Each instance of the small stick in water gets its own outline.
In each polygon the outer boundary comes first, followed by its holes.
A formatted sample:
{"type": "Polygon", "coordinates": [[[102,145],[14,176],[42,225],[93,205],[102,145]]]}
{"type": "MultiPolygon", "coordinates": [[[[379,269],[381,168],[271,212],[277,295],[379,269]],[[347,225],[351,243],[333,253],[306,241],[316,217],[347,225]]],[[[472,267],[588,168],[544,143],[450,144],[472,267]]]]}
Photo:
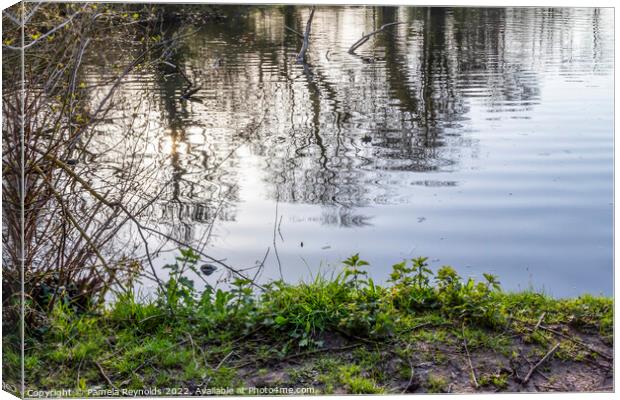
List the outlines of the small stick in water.
{"type": "Polygon", "coordinates": [[[352,45],[348,51],[348,53],[353,54],[354,54],[355,50],[364,44],[374,35],[384,31],[385,29],[386,28],[394,25],[403,24],[403,22],[393,22],[391,23],[387,23],[383,25],[378,29],[365,35],[352,45]]]}
{"type": "Polygon", "coordinates": [[[301,49],[297,57],[297,64],[301,64],[305,63],[306,57],[306,52],[308,48],[309,44],[309,39],[311,28],[311,26],[315,10],[315,7],[313,6],[310,13],[308,20],[307,20],[305,32],[303,38],[303,44],[301,49]]]}

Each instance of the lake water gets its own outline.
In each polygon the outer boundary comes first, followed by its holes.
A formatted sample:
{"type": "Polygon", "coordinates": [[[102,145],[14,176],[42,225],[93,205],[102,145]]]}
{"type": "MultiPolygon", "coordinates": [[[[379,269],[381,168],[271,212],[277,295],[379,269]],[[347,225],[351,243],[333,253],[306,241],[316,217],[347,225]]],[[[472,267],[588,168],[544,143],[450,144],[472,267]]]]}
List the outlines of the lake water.
{"type": "MultiPolygon", "coordinates": [[[[171,61],[202,89],[189,101],[179,99],[186,85],[182,77],[168,67],[134,73],[121,91],[126,101],[125,118],[133,118],[149,132],[140,137],[146,156],[142,161],[156,167],[147,188],[162,195],[144,214],[141,220],[180,240],[191,242],[236,268],[253,267],[269,251],[260,279],[306,280],[314,274],[338,272],[340,261],[357,252],[371,264],[370,275],[378,281],[386,280],[393,264],[407,258],[426,255],[434,268],[449,263],[462,275],[480,278],[483,272],[495,273],[507,290],[538,288],[558,297],[586,293],[612,295],[613,287],[613,9],[604,9],[319,7],[314,16],[306,67],[294,61],[302,42],[287,26],[303,32],[309,7],[245,7],[220,7],[228,17],[224,22],[206,24],[194,35],[183,38],[171,61]],[[372,37],[353,55],[346,52],[359,38],[389,22],[401,22],[372,37]]],[[[174,259],[176,244],[150,237],[158,268],[174,259]]],[[[121,168],[124,150],[106,160],[108,168],[121,168]]],[[[215,274],[207,278],[213,283],[224,276],[215,274]]],[[[126,230],[127,240],[137,237],[134,231],[126,230]]],[[[100,79],[94,66],[90,79],[100,79]]],[[[130,250],[140,253],[139,240],[130,250]]]]}

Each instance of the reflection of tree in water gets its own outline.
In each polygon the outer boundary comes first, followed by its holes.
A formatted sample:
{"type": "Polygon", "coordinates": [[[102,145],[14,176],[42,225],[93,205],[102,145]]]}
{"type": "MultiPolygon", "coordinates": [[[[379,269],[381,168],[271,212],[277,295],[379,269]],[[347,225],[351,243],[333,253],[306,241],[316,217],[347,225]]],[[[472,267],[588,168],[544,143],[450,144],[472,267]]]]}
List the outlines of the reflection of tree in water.
{"type": "MultiPolygon", "coordinates": [[[[215,219],[226,220],[234,220],[233,202],[238,201],[238,186],[232,182],[236,181],[234,164],[236,158],[231,158],[229,149],[215,145],[207,133],[207,128],[200,119],[195,119],[190,111],[192,104],[180,98],[187,84],[184,78],[168,65],[163,64],[156,75],[163,117],[167,128],[159,139],[158,151],[166,156],[160,161],[162,168],[169,168],[172,178],[170,189],[165,201],[160,204],[161,212],[159,224],[168,225],[172,236],[191,243],[194,239],[194,223],[213,224],[215,219]]],[[[180,69],[198,85],[196,71],[190,67],[190,71],[186,71],[187,59],[193,56],[187,47],[182,44],[168,58],[169,63],[180,69]]],[[[165,32],[170,38],[175,33],[173,29],[165,32]]]]}
{"type": "MultiPolygon", "coordinates": [[[[293,155],[298,159],[280,162],[278,190],[290,201],[357,207],[381,202],[381,192],[390,189],[383,183],[388,179],[385,171],[403,171],[422,172],[447,170],[459,162],[459,146],[463,144],[459,131],[469,112],[468,99],[477,95],[461,88],[481,87],[490,107],[508,111],[527,110],[537,103],[539,90],[535,72],[530,71],[507,51],[505,40],[505,9],[488,10],[433,8],[400,10],[392,7],[372,8],[372,26],[365,27],[364,32],[372,31],[389,22],[406,22],[404,32],[396,27],[393,31],[376,36],[376,47],[366,46],[359,57],[364,66],[361,70],[349,64],[342,65],[360,84],[347,86],[347,82],[325,80],[319,73],[330,66],[313,65],[311,70],[316,72],[306,86],[311,106],[305,105],[313,114],[311,128],[315,129],[314,151],[279,152],[289,158],[293,155]],[[330,108],[333,97],[339,100],[339,106],[330,108]],[[335,111],[337,124],[327,120],[335,111]],[[322,86],[331,88],[329,94],[322,86]]],[[[273,158],[278,158],[278,152],[272,151],[273,158]]],[[[271,161],[272,168],[278,163],[271,161]]]]}
{"type": "MultiPolygon", "coordinates": [[[[183,60],[178,58],[172,62],[194,64],[194,70],[207,71],[209,67],[205,61],[221,56],[226,66],[216,74],[203,73],[204,84],[218,94],[207,99],[203,112],[225,114],[221,123],[230,125],[231,117],[242,120],[262,111],[266,112],[267,126],[247,139],[253,152],[266,158],[270,197],[279,201],[325,205],[325,221],[339,221],[343,225],[358,225],[369,218],[355,213],[353,209],[398,200],[390,195],[394,184],[391,171],[430,172],[451,169],[458,161],[458,132],[468,111],[464,95],[459,88],[468,72],[481,66],[503,66],[502,11],[464,13],[443,8],[409,9],[403,14],[399,8],[385,7],[369,9],[371,25],[364,28],[368,32],[388,22],[406,22],[406,28],[376,37],[375,46],[367,45],[360,58],[345,55],[331,63],[321,56],[328,53],[335,44],[321,39],[322,31],[336,29],[339,15],[352,11],[347,9],[331,10],[315,20],[309,66],[294,65],[292,58],[299,46],[299,39],[285,25],[301,31],[309,9],[287,6],[279,9],[261,8],[233,17],[224,27],[208,26],[204,32],[208,43],[219,42],[211,49],[202,48],[196,43],[189,44],[183,60]],[[497,63],[479,59],[474,49],[480,48],[497,63]],[[339,79],[334,79],[330,72],[335,68],[344,70],[339,79]],[[476,19],[482,24],[465,23],[476,19]]],[[[171,156],[171,164],[178,178],[171,202],[179,213],[186,208],[194,210],[193,221],[208,213],[194,211],[214,206],[211,194],[187,168],[198,163],[190,149],[182,164],[177,153],[171,156]]],[[[163,95],[173,143],[186,143],[184,121],[196,126],[197,117],[178,115],[178,81],[162,81],[163,95]]],[[[512,92],[533,96],[537,93],[534,80],[516,82],[519,90],[512,90],[508,82],[492,84],[505,90],[504,99],[524,100],[510,96],[512,92]]],[[[218,151],[225,153],[237,145],[233,138],[222,137],[220,142],[216,137],[218,151]]],[[[229,167],[224,171],[216,171],[230,187],[235,179],[229,167]]],[[[492,70],[488,76],[508,75],[505,70],[492,70]]],[[[211,133],[204,141],[213,140],[214,126],[203,125],[211,133]]],[[[203,154],[202,162],[210,157],[203,154]]]]}
{"type": "MultiPolygon", "coordinates": [[[[389,186],[382,184],[390,179],[389,171],[437,171],[456,162],[443,156],[437,149],[446,144],[441,137],[443,125],[459,120],[466,111],[453,80],[449,79],[451,68],[446,49],[443,28],[444,12],[429,11],[425,16],[422,58],[418,62],[420,69],[413,77],[407,70],[405,49],[392,34],[378,40],[383,47],[385,55],[374,60],[370,57],[363,58],[367,63],[362,70],[349,71],[360,84],[349,86],[346,82],[330,81],[322,75],[323,67],[319,65],[310,66],[305,74],[305,89],[308,101],[302,105],[312,116],[293,127],[293,136],[301,134],[307,139],[301,147],[294,140],[270,152],[269,167],[274,173],[279,200],[336,206],[327,209],[324,221],[338,221],[342,225],[360,225],[354,221],[367,221],[369,217],[352,215],[350,209],[380,203],[390,202],[389,186]]],[[[374,12],[372,31],[385,23],[395,21],[396,8],[383,7],[374,12]]]]}
{"type": "MultiPolygon", "coordinates": [[[[385,54],[384,59],[390,93],[399,103],[401,115],[400,124],[385,127],[379,131],[380,137],[379,145],[377,149],[379,157],[393,158],[401,160],[393,169],[424,172],[440,170],[456,162],[438,151],[447,144],[442,134],[446,127],[458,127],[458,122],[467,112],[462,95],[457,91],[453,74],[454,69],[448,42],[445,36],[445,28],[446,11],[442,8],[428,8],[423,10],[411,9],[413,13],[407,23],[412,24],[417,20],[421,26],[418,59],[408,65],[407,58],[408,42],[396,41],[394,35],[385,35],[380,38],[385,54]],[[414,72],[408,70],[413,66],[414,72]]],[[[396,21],[396,8],[382,7],[377,26],[396,21]]]]}
{"type": "Polygon", "coordinates": [[[219,218],[235,219],[232,204],[238,200],[237,184],[244,179],[237,150],[242,146],[265,161],[267,192],[276,201],[323,205],[325,222],[357,227],[368,221],[361,208],[406,200],[394,194],[399,185],[414,185],[428,181],[439,187],[457,184],[433,179],[421,180],[415,172],[445,171],[456,168],[466,146],[461,130],[468,116],[471,101],[481,101],[493,111],[527,111],[538,102],[539,92],[536,71],[528,62],[541,56],[552,43],[547,38],[544,45],[531,45],[547,36],[557,22],[549,23],[535,13],[500,9],[398,8],[390,7],[317,9],[307,66],[295,65],[294,58],[300,45],[298,37],[284,26],[302,31],[309,11],[307,7],[283,7],[229,8],[230,17],[225,24],[207,24],[199,35],[186,39],[171,60],[202,86],[201,103],[182,103],[178,98],[184,84],[180,76],[163,77],[171,71],[160,70],[158,83],[167,130],[160,144],[169,150],[168,164],[175,178],[161,218],[166,222],[182,221],[189,231],[193,222],[210,222],[222,198],[229,199],[219,218]],[[373,38],[353,56],[345,53],[348,42],[341,41],[345,30],[353,27],[361,32],[371,32],[387,22],[404,22],[373,38]],[[525,25],[534,17],[538,30],[528,28],[518,33],[518,44],[507,36],[507,25],[525,25]],[[352,17],[346,25],[340,22],[346,17],[352,17]]]}
{"type": "MultiPolygon", "coordinates": [[[[457,8],[452,11],[450,18],[455,40],[455,52],[459,79],[464,87],[480,87],[480,92],[473,95],[487,98],[487,104],[492,111],[501,111],[505,103],[515,111],[517,106],[523,110],[530,110],[532,105],[537,105],[540,93],[536,72],[532,71],[519,55],[512,53],[511,49],[517,43],[507,43],[506,28],[508,18],[506,9],[473,9],[457,8]]],[[[541,57],[540,51],[546,51],[532,46],[530,56],[536,58],[541,57]]],[[[522,21],[530,20],[533,16],[529,14],[519,16],[522,21]]],[[[527,43],[532,41],[535,37],[526,37],[518,43],[527,43]]],[[[545,24],[541,21],[540,27],[544,30],[545,24]]],[[[530,31],[527,36],[533,36],[530,31]]]]}

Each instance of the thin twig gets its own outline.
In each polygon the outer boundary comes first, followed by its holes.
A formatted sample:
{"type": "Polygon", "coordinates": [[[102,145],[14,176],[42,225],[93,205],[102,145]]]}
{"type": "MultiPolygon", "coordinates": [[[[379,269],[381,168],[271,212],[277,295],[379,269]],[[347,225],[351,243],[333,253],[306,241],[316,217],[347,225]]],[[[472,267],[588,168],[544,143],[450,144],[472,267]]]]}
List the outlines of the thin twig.
{"type": "Polygon", "coordinates": [[[83,359],[80,359],[77,370],[77,374],[76,387],[80,388],[80,374],[81,368],[83,361],[83,359]]]}
{"type": "Polygon", "coordinates": [[[403,394],[407,393],[411,386],[412,386],[413,380],[415,376],[415,371],[412,361],[411,363],[411,359],[408,359],[409,364],[410,368],[410,377],[408,382],[404,389],[402,390],[401,394],[403,394]]]}
{"type": "Polygon", "coordinates": [[[31,10],[28,15],[24,18],[24,24],[28,23],[31,18],[32,18],[40,6],[44,3],[43,1],[39,1],[31,10]]]}
{"type": "Polygon", "coordinates": [[[278,265],[280,275],[280,279],[283,280],[283,276],[282,267],[277,248],[276,239],[277,224],[278,218],[279,193],[276,197],[275,214],[273,233],[273,242],[274,250],[276,257],[278,265]]]}
{"type": "Polygon", "coordinates": [[[545,374],[540,371],[541,370],[536,370],[535,372],[540,375],[547,381],[549,381],[549,377],[545,374]]]}
{"type": "Polygon", "coordinates": [[[538,363],[531,367],[531,368],[525,377],[522,382],[522,384],[526,384],[529,380],[536,369],[541,365],[559,348],[560,344],[561,343],[556,343],[556,345],[546,353],[546,354],[538,363]]]}
{"type": "Polygon", "coordinates": [[[188,332],[186,332],[187,335],[191,346],[192,348],[192,358],[194,362],[195,367],[198,368],[198,363],[196,359],[195,352],[196,345],[195,344],[192,335],[188,332]]]}
{"type": "Polygon", "coordinates": [[[232,350],[221,360],[215,368],[214,371],[217,371],[234,352],[234,350],[232,350]]]}
{"type": "Polygon", "coordinates": [[[12,46],[4,44],[2,46],[13,50],[24,50],[38,43],[55,32],[71,22],[76,16],[82,13],[82,10],[87,6],[83,6],[81,10],[76,12],[63,22],[37,38],[29,43],[22,46],[12,46]]]}
{"type": "MultiPolygon", "coordinates": [[[[410,377],[408,382],[404,389],[402,390],[401,394],[405,394],[410,388],[413,382],[415,375],[415,371],[411,356],[410,358],[409,356],[407,359],[410,367],[410,377]]],[[[406,350],[408,351],[410,347],[410,344],[407,344],[407,346],[406,350]]]]}
{"type": "Polygon", "coordinates": [[[253,335],[265,327],[264,325],[261,325],[251,331],[238,338],[229,343],[230,345],[234,344],[238,342],[246,339],[253,335]]]}
{"type": "Polygon", "coordinates": [[[543,384],[536,384],[534,385],[538,388],[537,389],[543,388],[544,389],[550,389],[556,391],[566,391],[568,390],[564,387],[560,387],[551,385],[543,384]]]}
{"type": "Polygon", "coordinates": [[[462,330],[463,340],[464,346],[466,353],[471,373],[475,388],[478,388],[479,386],[476,376],[476,375],[472,362],[468,348],[467,343],[466,337],[465,336],[464,325],[463,323],[462,330]]]}
{"type": "Polygon", "coordinates": [[[546,314],[546,312],[543,312],[539,318],[537,323],[534,328],[534,331],[536,331],[540,326],[546,314]]]}
{"type": "Polygon", "coordinates": [[[145,230],[159,235],[164,238],[169,240],[177,244],[177,245],[184,246],[191,249],[201,256],[206,258],[211,261],[223,267],[242,278],[248,280],[250,284],[262,290],[266,289],[261,285],[257,283],[244,274],[220,260],[208,255],[205,253],[169,235],[155,229],[139,224],[139,227],[145,230]]]}
{"type": "Polygon", "coordinates": [[[588,350],[597,354],[609,361],[613,361],[613,357],[601,352],[587,344],[575,338],[553,329],[542,325],[541,324],[540,328],[548,331],[557,335],[565,338],[587,349],[588,350]]]}
{"type": "Polygon", "coordinates": [[[281,232],[281,226],[282,220],[282,216],[280,216],[280,219],[278,225],[278,233],[280,237],[280,239],[284,242],[283,236],[281,232]]]}
{"type": "Polygon", "coordinates": [[[405,22],[393,22],[391,23],[387,23],[383,25],[378,29],[368,34],[364,35],[356,42],[349,48],[348,53],[353,54],[354,54],[355,50],[367,42],[372,36],[381,32],[386,28],[395,25],[402,24],[405,22]]]}
{"type": "Polygon", "coordinates": [[[2,10],[2,13],[6,16],[14,23],[18,26],[21,27],[23,22],[6,10],[2,10]]]}
{"type": "Polygon", "coordinates": [[[270,247],[268,247],[262,261],[261,262],[258,267],[257,270],[252,279],[252,281],[256,281],[258,277],[264,266],[266,260],[270,251],[270,247]]]}
{"type": "MultiPolygon", "coordinates": [[[[234,352],[234,350],[231,350],[218,364],[211,372],[211,374],[212,374],[217,371],[234,352]]],[[[212,376],[209,376],[207,380],[204,383],[203,381],[203,386],[207,386],[210,382],[212,380],[212,376]]]]}
{"type": "MultiPolygon", "coordinates": [[[[556,330],[540,324],[539,328],[547,331],[564,338],[569,340],[577,344],[594,353],[595,353],[609,361],[613,361],[613,357],[606,354],[596,349],[585,343],[580,340],[573,337],[565,334],[556,330]]],[[[528,330],[532,331],[531,329],[526,327],[528,330]]]]}
{"type": "Polygon", "coordinates": [[[110,386],[117,390],[119,390],[118,389],[110,379],[105,372],[101,365],[96,361],[94,361],[95,364],[99,370],[104,379],[105,379],[110,386]]]}
{"type": "Polygon", "coordinates": [[[119,286],[125,291],[128,291],[123,284],[118,279],[115,272],[108,264],[100,253],[99,250],[91,238],[80,226],[64,203],[61,197],[55,189],[53,185],[43,171],[36,164],[32,167],[36,172],[40,174],[44,181],[48,186],[53,194],[68,220],[73,225],[95,254],[102,264],[104,268],[108,271],[119,286]]]}
{"type": "Polygon", "coordinates": [[[307,20],[305,32],[303,38],[303,42],[302,47],[297,57],[297,64],[304,64],[306,60],[306,53],[309,46],[309,39],[313,17],[315,12],[315,7],[313,6],[310,13],[308,20],[307,20]]]}
{"type": "Polygon", "coordinates": [[[139,321],[138,322],[137,324],[138,326],[151,319],[162,317],[166,316],[166,314],[156,314],[147,317],[139,321]]]}
{"type": "Polygon", "coordinates": [[[121,209],[138,228],[138,232],[143,240],[146,250],[148,260],[153,274],[159,286],[163,291],[163,284],[156,273],[148,248],[148,242],[144,236],[142,231],[148,231],[159,235],[179,245],[190,248],[198,254],[227,269],[244,279],[247,279],[254,286],[264,289],[262,285],[257,284],[244,274],[241,273],[236,269],[213,257],[208,255],[192,246],[164,233],[157,230],[141,224],[133,214],[127,210],[127,208],[119,202],[114,202],[108,200],[91,187],[89,183],[76,174],[68,165],[54,157],[35,148],[30,147],[36,152],[41,154],[74,179],[90,194],[105,205],[113,209],[117,208],[121,209]]]}
{"type": "Polygon", "coordinates": [[[285,25],[284,28],[294,33],[300,38],[303,40],[305,36],[296,30],[292,28],[285,25]]]}
{"type": "Polygon", "coordinates": [[[425,322],[408,328],[401,331],[400,332],[401,334],[406,333],[412,332],[413,331],[424,327],[434,325],[432,326],[452,325],[452,324],[445,322],[446,323],[436,324],[433,322],[425,322]]]}
{"type": "Polygon", "coordinates": [[[188,84],[190,88],[191,87],[194,86],[193,82],[189,79],[182,69],[180,68],[176,65],[165,60],[162,60],[161,63],[166,65],[169,66],[177,71],[188,84]]]}

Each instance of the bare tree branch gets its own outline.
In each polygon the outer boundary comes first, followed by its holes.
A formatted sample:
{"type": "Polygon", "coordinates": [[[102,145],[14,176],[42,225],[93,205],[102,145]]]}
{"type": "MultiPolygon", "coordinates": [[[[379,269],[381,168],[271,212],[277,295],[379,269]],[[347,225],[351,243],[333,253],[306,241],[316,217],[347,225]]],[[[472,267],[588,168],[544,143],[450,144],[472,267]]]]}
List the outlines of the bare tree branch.
{"type": "Polygon", "coordinates": [[[39,0],[24,19],[24,24],[28,23],[33,16],[34,16],[36,12],[39,8],[44,2],[39,0]]]}
{"type": "Polygon", "coordinates": [[[309,46],[309,38],[311,30],[311,26],[313,18],[315,11],[315,7],[313,6],[310,13],[308,20],[307,20],[305,32],[303,36],[303,42],[302,47],[297,57],[297,63],[301,64],[305,63],[306,57],[306,53],[309,46]]]}
{"type": "Polygon", "coordinates": [[[21,27],[23,22],[6,10],[3,10],[2,13],[18,26],[21,27]]]}
{"type": "Polygon", "coordinates": [[[2,46],[13,50],[24,50],[33,46],[38,43],[45,38],[51,35],[68,24],[78,15],[82,13],[82,11],[78,11],[72,15],[66,20],[31,42],[22,46],[12,46],[4,44],[2,46]]]}
{"type": "Polygon", "coordinates": [[[303,40],[305,36],[296,30],[292,28],[285,25],[284,28],[296,34],[299,38],[303,40]]]}
{"type": "Polygon", "coordinates": [[[391,22],[393,23],[388,23],[383,25],[378,29],[372,32],[362,36],[362,37],[349,48],[348,53],[353,54],[354,54],[355,50],[367,42],[372,36],[384,31],[386,29],[385,28],[396,25],[400,24],[404,24],[404,22],[391,22]]]}

